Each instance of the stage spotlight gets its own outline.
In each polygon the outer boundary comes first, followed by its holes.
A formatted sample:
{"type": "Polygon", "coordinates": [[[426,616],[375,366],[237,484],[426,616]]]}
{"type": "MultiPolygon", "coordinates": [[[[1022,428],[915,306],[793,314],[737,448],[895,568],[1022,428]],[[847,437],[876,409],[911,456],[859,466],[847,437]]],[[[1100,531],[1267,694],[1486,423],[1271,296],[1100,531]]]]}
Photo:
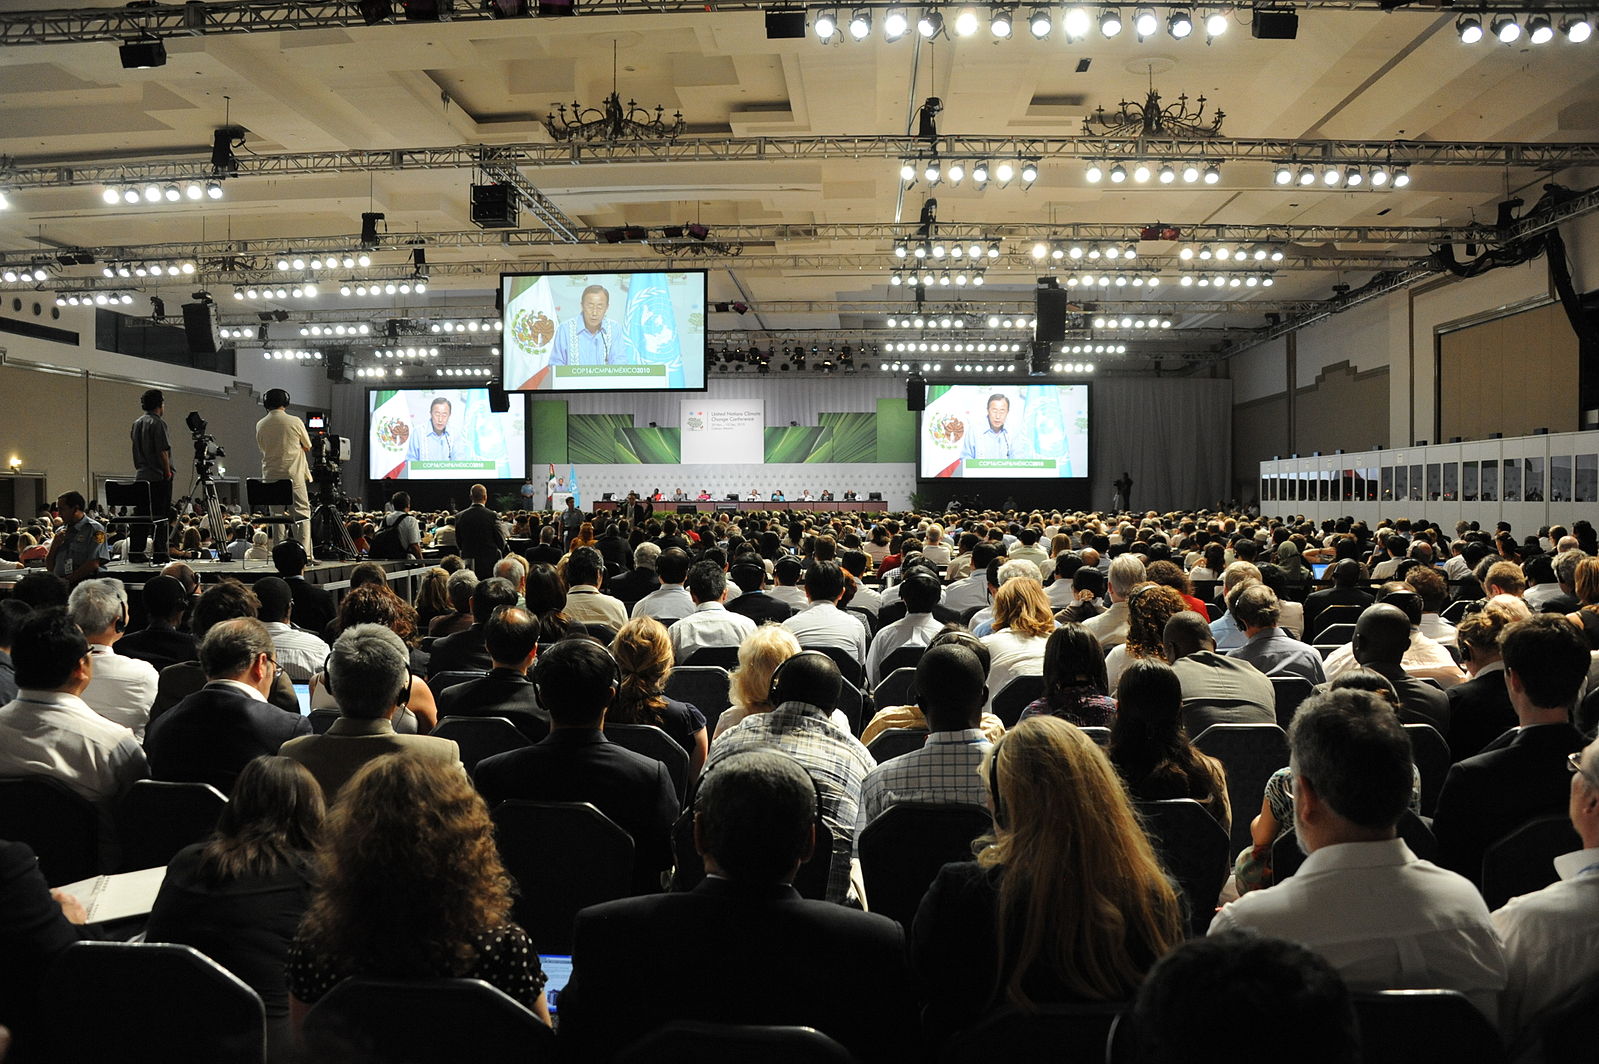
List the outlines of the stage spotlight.
{"type": "Polygon", "coordinates": [[[864,40],[871,33],[872,19],[870,10],[865,8],[856,8],[852,15],[848,27],[850,35],[856,41],[864,40]]]}
{"type": "Polygon", "coordinates": [[[1561,25],[1561,31],[1571,43],[1583,43],[1591,38],[1593,27],[1591,20],[1584,14],[1576,14],[1563,19],[1561,25]]]}
{"type": "Polygon", "coordinates": [[[968,37],[976,32],[979,22],[977,14],[973,8],[963,8],[957,13],[955,21],[955,34],[959,37],[968,37]]]}
{"type": "Polygon", "coordinates": [[[993,36],[998,39],[1008,39],[1013,31],[1013,20],[1011,11],[1007,8],[1000,7],[993,9],[990,18],[990,29],[993,36]]]}
{"type": "Polygon", "coordinates": [[[823,9],[816,15],[813,25],[814,31],[819,40],[826,42],[831,40],[837,32],[837,15],[834,9],[823,9]]]}
{"type": "Polygon", "coordinates": [[[1552,40],[1554,36],[1554,30],[1550,16],[1546,13],[1541,12],[1532,15],[1527,19],[1526,29],[1529,42],[1535,45],[1542,45],[1552,40]]]}
{"type": "Polygon", "coordinates": [[[888,42],[896,41],[905,34],[908,28],[908,20],[903,8],[890,8],[885,14],[883,24],[884,37],[888,42]]]}
{"type": "Polygon", "coordinates": [[[1158,179],[1161,184],[1170,184],[1175,182],[1177,175],[1175,169],[1169,164],[1163,164],[1158,171],[1158,179]]]}
{"type": "Polygon", "coordinates": [[[1351,166],[1346,169],[1344,176],[1344,183],[1346,187],[1357,187],[1361,185],[1364,177],[1358,167],[1351,166]]]}
{"type": "Polygon", "coordinates": [[[1134,182],[1140,184],[1146,183],[1150,179],[1151,173],[1149,166],[1143,162],[1137,162],[1134,167],[1132,174],[1134,182]]]}
{"type": "Polygon", "coordinates": [[[1037,162],[1029,159],[1022,162],[1020,170],[1021,179],[1025,185],[1029,185],[1036,181],[1038,174],[1037,162]]]}
{"type": "Polygon", "coordinates": [[[1407,168],[1401,166],[1395,168],[1392,178],[1393,187],[1398,188],[1403,188],[1408,186],[1410,182],[1410,178],[1407,168]]]}
{"type": "Polygon", "coordinates": [[[1315,182],[1315,174],[1311,167],[1307,165],[1301,167],[1297,177],[1298,184],[1302,186],[1309,186],[1315,182]]]}
{"type": "Polygon", "coordinates": [[[936,10],[922,12],[917,23],[918,33],[924,38],[934,38],[944,29],[943,17],[942,13],[936,10]]]}
{"type": "Polygon", "coordinates": [[[1285,164],[1279,164],[1276,168],[1274,174],[1274,183],[1278,185],[1288,185],[1292,183],[1294,179],[1294,174],[1292,168],[1285,164]]]}
{"type": "Polygon", "coordinates": [[[1194,29],[1191,13],[1184,9],[1177,9],[1168,17],[1168,31],[1174,39],[1183,39],[1190,35],[1194,29]]]}
{"type": "Polygon", "coordinates": [[[1136,34],[1141,41],[1154,36],[1158,29],[1159,22],[1153,10],[1149,8],[1140,8],[1135,13],[1133,26],[1136,34]]]}
{"type": "Polygon", "coordinates": [[[1208,185],[1213,185],[1219,183],[1221,175],[1218,165],[1212,164],[1206,167],[1203,176],[1203,182],[1208,185]]]}
{"type": "Polygon", "coordinates": [[[1501,14],[1494,17],[1490,23],[1490,31],[1501,43],[1512,44],[1520,38],[1521,32],[1521,26],[1512,16],[1501,14]]]}
{"type": "Polygon", "coordinates": [[[1205,19],[1205,25],[1207,37],[1214,38],[1221,36],[1226,33],[1229,23],[1228,12],[1221,10],[1216,10],[1207,15],[1205,19]]]}
{"type": "Polygon", "coordinates": [[[1194,183],[1200,180],[1201,176],[1201,170],[1197,163],[1190,162],[1183,165],[1181,176],[1184,183],[1194,183]]]}
{"type": "Polygon", "coordinates": [[[1120,11],[1116,8],[1107,8],[1101,11],[1099,18],[1099,26],[1101,34],[1106,38],[1114,38],[1121,32],[1122,26],[1120,11]]]}
{"type": "Polygon", "coordinates": [[[1009,160],[1003,160],[997,166],[995,172],[996,179],[1003,184],[1008,183],[1015,175],[1015,167],[1009,160]]]}
{"type": "Polygon", "coordinates": [[[1118,162],[1112,166],[1109,172],[1109,176],[1112,183],[1118,184],[1125,183],[1127,176],[1127,172],[1125,166],[1118,162]]]}
{"type": "Polygon", "coordinates": [[[1480,15],[1467,14],[1462,16],[1457,20],[1456,27],[1457,33],[1461,42],[1468,45],[1475,44],[1482,40],[1484,34],[1480,15]]]}
{"type": "Polygon", "coordinates": [[[1329,166],[1324,169],[1322,176],[1323,184],[1329,187],[1338,185],[1342,179],[1342,172],[1335,166],[1329,166]]]}
{"type": "Polygon", "coordinates": [[[1073,6],[1067,10],[1063,18],[1063,28],[1069,42],[1080,40],[1087,36],[1093,24],[1093,20],[1087,10],[1080,6],[1073,6]]]}
{"type": "Polygon", "coordinates": [[[1085,172],[1085,179],[1092,184],[1097,184],[1104,178],[1104,170],[1098,162],[1090,162],[1087,166],[1085,172]]]}
{"type": "Polygon", "coordinates": [[[1038,8],[1031,15],[1029,21],[1029,30],[1036,40],[1047,38],[1052,29],[1052,20],[1048,8],[1038,8]]]}

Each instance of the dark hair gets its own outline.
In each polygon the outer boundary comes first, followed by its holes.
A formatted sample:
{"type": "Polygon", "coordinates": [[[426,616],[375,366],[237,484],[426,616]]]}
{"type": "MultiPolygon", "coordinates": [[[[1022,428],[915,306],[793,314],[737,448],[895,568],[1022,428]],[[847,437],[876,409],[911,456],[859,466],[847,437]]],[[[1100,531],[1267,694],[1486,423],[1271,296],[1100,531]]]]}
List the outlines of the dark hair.
{"type": "Polygon", "coordinates": [[[702,779],[693,808],[701,845],[735,881],[776,882],[786,877],[803,857],[817,813],[816,785],[805,769],[793,758],[776,750],[757,749],[730,755],[717,763],[702,779]]]}
{"type": "Polygon", "coordinates": [[[916,665],[915,681],[918,694],[917,701],[933,731],[963,729],[972,726],[981,710],[986,684],[986,669],[975,653],[965,646],[947,644],[925,651],[916,665]]]}
{"type": "Polygon", "coordinates": [[[201,880],[217,887],[237,879],[268,876],[309,860],[326,813],[322,791],[314,776],[301,764],[285,757],[262,755],[246,763],[236,779],[227,804],[223,807],[216,829],[200,851],[197,873],[201,880]]]}
{"type": "Polygon", "coordinates": [[[158,575],[147,580],[144,585],[142,599],[147,616],[152,619],[169,620],[181,612],[187,602],[188,593],[181,581],[173,577],[158,575]]]}
{"type": "Polygon", "coordinates": [[[1062,694],[1066,687],[1087,684],[1099,695],[1109,695],[1109,687],[1103,651],[1093,634],[1080,624],[1069,621],[1050,634],[1046,642],[1042,669],[1046,695],[1055,696],[1062,694]]]}
{"type": "Polygon", "coordinates": [[[940,582],[935,576],[918,567],[910,572],[901,583],[901,600],[905,605],[907,613],[930,613],[939,602],[942,590],[940,582]]]}
{"type": "Polygon", "coordinates": [[[784,556],[774,562],[773,570],[774,576],[779,584],[788,585],[793,585],[797,583],[802,575],[803,568],[799,560],[791,556],[784,556]]]}
{"type": "Polygon", "coordinates": [[[1164,662],[1151,659],[1137,659],[1125,668],[1117,684],[1117,712],[1111,731],[1108,754],[1132,792],[1164,790],[1177,780],[1186,780],[1188,785],[1174,788],[1186,794],[1202,793],[1213,788],[1213,777],[1185,733],[1182,721],[1182,688],[1175,670],[1164,662]]]}
{"type": "Polygon", "coordinates": [[[264,577],[257,580],[251,587],[258,599],[258,619],[268,622],[284,622],[289,617],[292,605],[292,593],[287,583],[280,577],[264,577]]]}
{"type": "Polygon", "coordinates": [[[598,586],[604,571],[604,560],[596,549],[587,546],[574,548],[566,560],[565,578],[567,586],[589,585],[598,586]]]}
{"type": "Polygon", "coordinates": [[[62,687],[73,675],[79,664],[89,653],[88,644],[81,630],[61,606],[35,610],[21,620],[11,643],[16,682],[19,687],[52,690],[62,687]]]}
{"type": "Polygon", "coordinates": [[[928,645],[929,649],[949,645],[961,646],[972,651],[977,656],[986,676],[991,667],[991,653],[988,645],[964,627],[955,623],[948,623],[930,639],[928,645]]]}
{"type": "Polygon", "coordinates": [[[349,578],[349,591],[353,591],[363,586],[374,584],[384,586],[388,586],[387,572],[382,565],[372,561],[359,563],[351,572],[349,578]]]}
{"type": "Polygon", "coordinates": [[[485,646],[493,663],[514,664],[522,662],[535,650],[540,632],[539,622],[526,610],[512,606],[497,609],[484,624],[485,646]]]}
{"type": "Polygon", "coordinates": [[[190,630],[197,640],[202,640],[211,627],[220,621],[240,617],[257,617],[259,612],[259,601],[253,591],[235,579],[224,578],[201,594],[190,616],[190,630]]]}
{"type": "Polygon", "coordinates": [[[1413,786],[1412,749],[1391,703],[1367,691],[1341,689],[1314,694],[1302,704],[1292,719],[1288,734],[1292,767],[1332,811],[1362,828],[1383,828],[1395,825],[1409,804],[1413,786]]]}
{"type": "Polygon", "coordinates": [[[25,603],[8,598],[0,601],[0,648],[10,648],[21,623],[32,611],[31,607],[25,603]]]}
{"type": "Polygon", "coordinates": [[[141,394],[140,402],[142,410],[151,412],[164,406],[164,395],[160,389],[149,389],[141,394]]]}
{"type": "Polygon", "coordinates": [[[273,564],[278,573],[283,576],[290,576],[302,574],[309,560],[305,547],[296,539],[285,539],[273,547],[271,554],[273,564]]]}
{"type": "Polygon", "coordinates": [[[662,552],[656,563],[656,570],[662,582],[668,584],[682,584],[691,564],[691,559],[687,552],[678,547],[670,547],[662,552]]]}
{"type": "Polygon", "coordinates": [[[1501,656],[1506,669],[1513,672],[1533,706],[1546,709],[1572,706],[1589,669],[1590,660],[1586,641],[1577,627],[1558,614],[1538,614],[1506,627],[1500,642],[1501,656]]]}
{"type": "Polygon", "coordinates": [[[263,406],[269,410],[277,409],[287,406],[290,401],[289,393],[282,388],[272,388],[265,392],[263,398],[263,406]]]}
{"type": "Polygon", "coordinates": [[[400,511],[409,510],[411,503],[411,499],[407,491],[397,491],[392,494],[390,501],[395,511],[400,511]]]}
{"type": "Polygon", "coordinates": [[[478,583],[472,593],[472,613],[475,624],[485,624],[496,609],[502,606],[511,606],[517,604],[517,590],[509,581],[498,577],[492,577],[478,583]]]}
{"type": "Polygon", "coordinates": [[[808,597],[813,601],[836,601],[843,592],[844,585],[842,571],[836,563],[829,561],[815,561],[805,573],[804,586],[808,597]]]}
{"type": "Polygon", "coordinates": [[[530,612],[540,616],[552,611],[563,610],[567,601],[566,583],[554,567],[547,563],[539,562],[531,564],[525,579],[525,601],[530,612]]]}
{"type": "Polygon", "coordinates": [[[784,660],[773,673],[767,702],[775,707],[789,701],[799,701],[830,711],[837,707],[843,681],[838,665],[828,655],[816,650],[801,650],[801,652],[784,660]]]}
{"type": "Polygon", "coordinates": [[[63,579],[48,571],[38,570],[23,576],[13,587],[10,599],[24,603],[34,609],[41,609],[66,606],[69,595],[69,587],[63,579]]]}
{"type": "Polygon", "coordinates": [[[758,562],[734,563],[729,574],[733,583],[740,588],[741,592],[747,593],[761,590],[764,586],[766,575],[764,566],[758,562]]]}
{"type": "Polygon", "coordinates": [[[711,602],[720,600],[726,590],[726,575],[715,561],[701,561],[693,564],[686,573],[686,587],[693,600],[697,603],[711,602]]]}
{"type": "Polygon", "coordinates": [[[198,652],[200,665],[207,679],[232,678],[251,667],[260,654],[272,655],[274,649],[271,637],[261,621],[251,618],[231,618],[212,625],[200,644],[198,652]]]}
{"type": "Polygon", "coordinates": [[[554,723],[565,726],[597,724],[601,715],[613,699],[618,677],[617,665],[609,650],[592,639],[575,638],[560,641],[536,658],[533,674],[540,705],[547,709],[554,723]]]}

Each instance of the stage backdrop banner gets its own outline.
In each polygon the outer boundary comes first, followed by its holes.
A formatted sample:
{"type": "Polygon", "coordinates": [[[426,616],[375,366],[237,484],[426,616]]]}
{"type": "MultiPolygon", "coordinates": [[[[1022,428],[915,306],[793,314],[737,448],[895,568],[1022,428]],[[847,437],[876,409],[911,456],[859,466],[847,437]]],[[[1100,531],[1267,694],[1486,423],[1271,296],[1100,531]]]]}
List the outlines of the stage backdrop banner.
{"type": "Polygon", "coordinates": [[[680,402],[681,461],[686,464],[706,463],[723,464],[761,464],[765,456],[764,435],[765,426],[764,401],[757,399],[699,399],[680,402]]]}

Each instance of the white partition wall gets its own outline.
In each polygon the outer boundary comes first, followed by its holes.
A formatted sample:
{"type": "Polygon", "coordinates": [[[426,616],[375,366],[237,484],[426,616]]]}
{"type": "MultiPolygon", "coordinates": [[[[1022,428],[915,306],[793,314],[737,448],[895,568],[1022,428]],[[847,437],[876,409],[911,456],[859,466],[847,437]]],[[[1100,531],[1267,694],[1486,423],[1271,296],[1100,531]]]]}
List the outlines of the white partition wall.
{"type": "Polygon", "coordinates": [[[1371,523],[1386,517],[1426,518],[1449,530],[1460,520],[1476,521],[1483,528],[1507,521],[1521,538],[1548,524],[1570,524],[1580,518],[1599,523],[1599,432],[1580,432],[1413,447],[1283,458],[1259,463],[1261,512],[1270,516],[1300,514],[1317,522],[1347,515],[1371,523]]]}

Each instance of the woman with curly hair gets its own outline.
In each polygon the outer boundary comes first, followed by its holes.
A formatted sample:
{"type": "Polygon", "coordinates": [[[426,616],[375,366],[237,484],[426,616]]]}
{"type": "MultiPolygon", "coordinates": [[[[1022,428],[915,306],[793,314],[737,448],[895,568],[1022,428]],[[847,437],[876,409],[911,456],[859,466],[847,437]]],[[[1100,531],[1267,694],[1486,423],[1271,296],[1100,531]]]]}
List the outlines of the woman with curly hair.
{"type": "MultiPolygon", "coordinates": [[[[348,592],[340,602],[337,617],[330,626],[333,639],[345,630],[358,624],[373,623],[389,628],[413,651],[411,686],[405,709],[396,712],[392,722],[397,733],[427,733],[437,725],[437,706],[432,692],[417,672],[414,651],[417,642],[416,611],[385,584],[368,583],[348,592]]],[[[313,708],[334,708],[337,704],[328,689],[322,673],[318,672],[311,680],[311,699],[313,708]]]]}
{"type": "Polygon", "coordinates": [[[1184,933],[1182,907],[1105,753],[1079,729],[1053,716],[1022,721],[993,746],[981,768],[995,813],[995,830],[974,861],[944,865],[921,904],[908,937],[913,976],[932,1040],[1001,1007],[1031,1010],[1040,1005],[1130,999],[1154,962],[1181,943],[1184,933]]]}
{"type": "Polygon", "coordinates": [[[1135,585],[1128,597],[1128,631],[1126,643],[1112,649],[1105,661],[1107,679],[1111,692],[1115,693],[1122,673],[1133,661],[1144,660],[1164,661],[1163,635],[1166,623],[1176,614],[1189,609],[1182,596],[1176,589],[1151,582],[1135,585]]]}
{"type": "Polygon", "coordinates": [[[499,857],[487,806],[458,767],[398,754],[370,761],[345,784],[328,817],[315,857],[315,889],[289,953],[287,977],[295,1018],[348,976],[400,979],[479,978],[498,988],[549,1022],[539,958],[525,931],[511,920],[511,882],[499,857]]]}
{"type": "Polygon", "coordinates": [[[689,753],[691,779],[696,778],[706,758],[708,744],[705,716],[696,706],[665,697],[665,686],[672,669],[673,653],[665,627],[653,617],[641,616],[625,622],[610,647],[620,673],[618,692],[606,714],[606,723],[651,725],[662,729],[689,753]]]}

